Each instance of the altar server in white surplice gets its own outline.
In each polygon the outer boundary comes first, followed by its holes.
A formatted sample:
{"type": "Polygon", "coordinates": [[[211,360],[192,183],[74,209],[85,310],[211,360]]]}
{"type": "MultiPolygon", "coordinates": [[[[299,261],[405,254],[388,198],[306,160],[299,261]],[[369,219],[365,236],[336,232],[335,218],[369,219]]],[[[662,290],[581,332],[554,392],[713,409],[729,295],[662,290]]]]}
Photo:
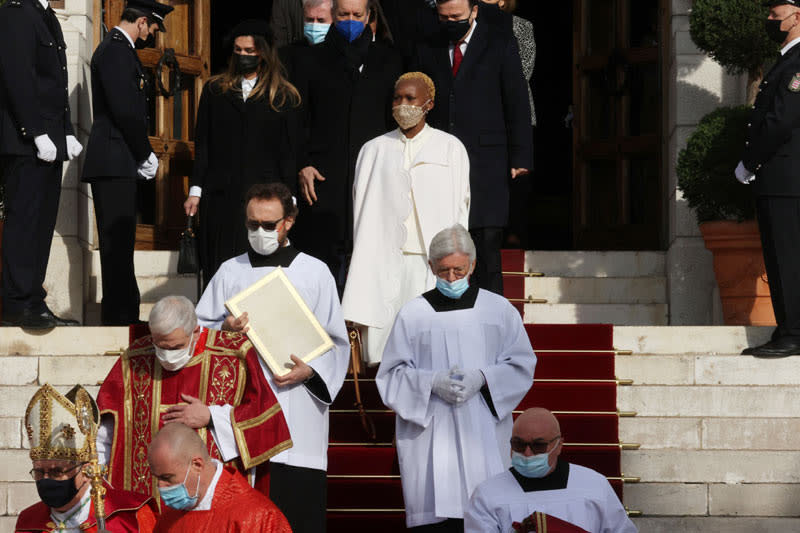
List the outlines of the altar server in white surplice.
{"type": "Polygon", "coordinates": [[[462,531],[464,510],[474,489],[482,482],[508,468],[510,456],[509,436],[512,426],[512,412],[531,387],[536,359],[519,314],[505,298],[468,283],[475,266],[475,248],[467,229],[457,224],[440,232],[432,239],[429,256],[436,279],[436,288],[409,302],[399,312],[386,346],[376,380],[383,402],[396,412],[396,439],[408,527],[421,527],[420,532],[432,527],[437,531],[462,531]]]}
{"type": "Polygon", "coordinates": [[[470,200],[469,159],[463,144],[454,136],[426,125],[425,115],[434,107],[435,87],[429,76],[418,72],[411,72],[400,77],[395,88],[393,115],[400,128],[370,141],[363,146],[358,159],[354,187],[354,247],[342,303],[345,319],[362,327],[367,363],[379,363],[396,314],[405,303],[434,287],[435,279],[428,266],[427,250],[434,235],[441,230],[457,223],[468,225],[470,200]]]}
{"type": "Polygon", "coordinates": [[[329,426],[329,408],[343,384],[349,361],[349,341],[334,280],[328,267],[320,261],[297,250],[289,244],[288,233],[294,223],[297,212],[289,189],[281,183],[255,184],[246,195],[246,205],[249,251],[223,263],[211,280],[197,306],[198,323],[209,328],[246,331],[248,318],[244,315],[237,320],[226,311],[225,302],[262,279],[277,267],[281,268],[334,342],[335,348],[307,364],[294,356],[295,367],[285,376],[275,376],[261,360],[261,366],[267,381],[278,399],[289,429],[293,447],[274,456],[270,461],[270,497],[286,516],[295,532],[325,531],[326,476],[329,426]]]}
{"type": "Polygon", "coordinates": [[[513,531],[533,531],[515,526],[527,522],[542,524],[550,531],[605,533],[636,533],[637,529],[628,517],[626,511],[606,478],[598,472],[559,459],[563,443],[558,422],[551,412],[542,408],[531,408],[520,415],[514,425],[511,440],[512,468],[482,483],[474,492],[465,515],[465,533],[507,533],[513,531]]]}

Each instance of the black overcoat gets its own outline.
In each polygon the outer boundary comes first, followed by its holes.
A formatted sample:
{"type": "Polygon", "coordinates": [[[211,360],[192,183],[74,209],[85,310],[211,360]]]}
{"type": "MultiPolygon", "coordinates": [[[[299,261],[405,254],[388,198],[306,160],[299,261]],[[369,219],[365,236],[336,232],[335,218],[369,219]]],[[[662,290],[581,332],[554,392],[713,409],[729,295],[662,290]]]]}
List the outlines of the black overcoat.
{"type": "Polygon", "coordinates": [[[532,171],[532,132],[526,80],[523,75],[517,42],[512,33],[502,31],[500,24],[488,24],[479,17],[457,76],[453,76],[449,52],[449,42],[440,34],[418,45],[413,60],[413,69],[423,71],[432,78],[437,88],[436,105],[428,117],[429,124],[452,134],[459,138],[467,149],[470,160],[470,178],[472,202],[470,212],[470,228],[491,227],[504,227],[508,221],[510,168],[526,168],[532,171]]]}
{"type": "Polygon", "coordinates": [[[306,224],[311,240],[304,243],[307,251],[323,255],[319,248],[352,241],[352,193],[356,162],[361,147],[368,141],[396,127],[391,115],[391,104],[396,80],[402,73],[402,61],[399,52],[379,42],[370,44],[361,71],[349,68],[345,56],[333,41],[336,29],[332,27],[325,42],[299,51],[294,58],[293,79],[303,98],[304,120],[304,144],[299,160],[299,167],[314,166],[327,180],[316,183],[318,202],[310,209],[306,209],[300,214],[307,217],[306,224]]]}
{"type": "Polygon", "coordinates": [[[57,160],[67,160],[66,147],[66,135],[74,135],[70,119],[66,48],[61,28],[51,8],[46,12],[38,0],[10,0],[0,8],[0,155],[35,156],[37,152],[33,139],[46,133],[57,147],[57,160]]]}
{"type": "Polygon", "coordinates": [[[153,151],[148,137],[149,115],[149,104],[147,85],[143,67],[133,46],[120,29],[114,28],[107,34],[94,53],[91,62],[92,99],[94,119],[87,147],[83,171],[83,181],[91,182],[104,179],[124,177],[135,178],[140,164],[146,160],[153,151]]]}

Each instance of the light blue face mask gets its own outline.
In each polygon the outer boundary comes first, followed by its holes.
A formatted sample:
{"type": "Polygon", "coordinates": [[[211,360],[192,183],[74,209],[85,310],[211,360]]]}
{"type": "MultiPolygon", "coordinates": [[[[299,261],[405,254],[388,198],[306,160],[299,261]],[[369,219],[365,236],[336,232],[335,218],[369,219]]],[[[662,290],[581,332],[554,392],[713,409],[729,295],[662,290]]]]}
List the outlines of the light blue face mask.
{"type": "Polygon", "coordinates": [[[469,287],[469,281],[468,276],[463,277],[463,278],[450,282],[438,277],[436,280],[436,288],[445,296],[452,299],[460,299],[469,287]]]}
{"type": "Polygon", "coordinates": [[[534,455],[527,457],[521,453],[512,451],[512,466],[518,473],[527,478],[541,478],[547,475],[550,469],[549,460],[551,452],[534,455]]]}
{"type": "Polygon", "coordinates": [[[324,41],[330,28],[330,24],[318,23],[304,23],[304,35],[311,45],[319,44],[324,41]]]}
{"type": "Polygon", "coordinates": [[[351,43],[360,37],[365,29],[365,23],[357,20],[343,20],[336,22],[336,29],[351,43]]]}
{"type": "Polygon", "coordinates": [[[165,504],[171,508],[178,510],[184,510],[193,508],[197,505],[199,490],[200,478],[199,474],[194,498],[190,496],[186,488],[185,484],[191,468],[191,463],[187,469],[184,481],[180,484],[158,489],[165,504]]]}

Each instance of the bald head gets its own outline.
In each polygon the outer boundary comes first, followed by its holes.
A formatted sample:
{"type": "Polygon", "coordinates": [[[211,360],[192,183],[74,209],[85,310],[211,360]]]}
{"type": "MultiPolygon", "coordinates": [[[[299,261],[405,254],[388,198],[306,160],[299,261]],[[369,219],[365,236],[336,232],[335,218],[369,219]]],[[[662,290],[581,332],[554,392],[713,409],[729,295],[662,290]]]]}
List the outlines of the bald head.
{"type": "Polygon", "coordinates": [[[550,440],[560,435],[560,426],[557,419],[549,410],[537,407],[528,409],[521,414],[515,422],[513,427],[512,436],[520,438],[527,441],[539,440],[550,440]]]}
{"type": "Polygon", "coordinates": [[[150,446],[150,456],[158,455],[170,460],[178,461],[184,464],[188,464],[193,458],[198,457],[205,461],[209,460],[208,452],[204,443],[196,431],[183,424],[177,423],[171,423],[164,426],[156,435],[153,439],[150,446]]]}

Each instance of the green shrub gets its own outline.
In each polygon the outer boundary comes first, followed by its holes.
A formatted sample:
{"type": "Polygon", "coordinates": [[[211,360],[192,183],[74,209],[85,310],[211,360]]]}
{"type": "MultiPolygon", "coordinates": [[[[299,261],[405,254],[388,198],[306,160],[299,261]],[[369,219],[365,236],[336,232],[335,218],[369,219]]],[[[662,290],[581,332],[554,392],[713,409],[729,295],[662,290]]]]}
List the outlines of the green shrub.
{"type": "Polygon", "coordinates": [[[734,173],[743,151],[750,110],[748,106],[719,108],[702,118],[699,124],[688,140],[686,148],[680,152],[677,165],[678,185],[690,207],[695,208],[699,223],[717,220],[735,220],[740,221],[753,219],[755,215],[752,187],[742,184],[735,178],[734,173]]]}

